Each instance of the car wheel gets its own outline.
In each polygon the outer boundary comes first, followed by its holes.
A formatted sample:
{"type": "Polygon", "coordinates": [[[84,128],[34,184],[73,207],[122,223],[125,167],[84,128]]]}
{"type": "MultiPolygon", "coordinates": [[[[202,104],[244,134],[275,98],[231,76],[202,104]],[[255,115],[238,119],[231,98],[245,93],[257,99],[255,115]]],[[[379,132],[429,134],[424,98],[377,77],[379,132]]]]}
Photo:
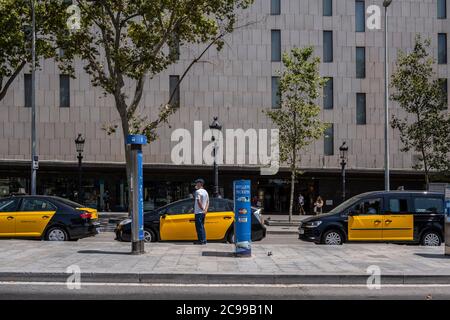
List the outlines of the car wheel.
{"type": "Polygon", "coordinates": [[[233,229],[230,229],[227,233],[227,242],[230,243],[234,244],[235,242],[235,234],[233,229]]]}
{"type": "Polygon", "coordinates": [[[45,238],[45,240],[50,241],[68,241],[69,239],[66,231],[61,227],[51,227],[47,232],[45,238]]]}
{"type": "Polygon", "coordinates": [[[152,229],[144,229],[144,242],[146,243],[155,242],[156,240],[156,236],[152,229]]]}
{"type": "Polygon", "coordinates": [[[342,245],[343,243],[343,238],[341,232],[340,232],[336,230],[329,230],[327,231],[326,231],[322,238],[322,243],[328,245],[342,245]]]}
{"type": "Polygon", "coordinates": [[[437,231],[426,231],[422,237],[422,239],[421,244],[424,246],[440,246],[441,244],[441,238],[437,231]]]}

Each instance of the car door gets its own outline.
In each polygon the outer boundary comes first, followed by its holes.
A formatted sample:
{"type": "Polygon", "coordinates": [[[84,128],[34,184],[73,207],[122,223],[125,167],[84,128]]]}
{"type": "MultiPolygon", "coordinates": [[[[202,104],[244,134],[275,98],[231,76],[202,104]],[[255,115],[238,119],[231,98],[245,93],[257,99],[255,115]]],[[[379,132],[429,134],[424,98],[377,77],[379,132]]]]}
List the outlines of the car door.
{"type": "Polygon", "coordinates": [[[49,201],[45,199],[26,197],[23,199],[19,210],[16,214],[16,236],[35,237],[41,237],[47,225],[54,215],[57,209],[55,205],[49,201]]]}
{"type": "Polygon", "coordinates": [[[219,240],[224,239],[229,228],[233,222],[234,218],[234,213],[229,210],[229,206],[225,200],[221,199],[212,198],[210,201],[209,209],[205,219],[205,228],[206,236],[207,240],[219,240]]]}
{"type": "Polygon", "coordinates": [[[411,200],[409,196],[400,194],[401,195],[388,195],[386,198],[386,210],[383,217],[383,240],[390,241],[412,241],[414,236],[414,219],[411,207],[411,200]]]}
{"type": "Polygon", "coordinates": [[[193,210],[194,206],[194,199],[190,200],[186,200],[174,203],[173,205],[169,205],[165,211],[160,217],[160,234],[161,240],[166,241],[191,240],[196,240],[197,238],[195,223],[195,219],[193,210]]]}
{"type": "Polygon", "coordinates": [[[383,224],[382,203],[382,198],[376,197],[377,198],[363,199],[350,208],[348,220],[348,239],[351,241],[378,241],[382,240],[382,228],[383,224]]]}
{"type": "Polygon", "coordinates": [[[16,213],[19,203],[20,202],[18,198],[10,198],[6,199],[0,200],[0,237],[10,237],[15,236],[16,213]]]}

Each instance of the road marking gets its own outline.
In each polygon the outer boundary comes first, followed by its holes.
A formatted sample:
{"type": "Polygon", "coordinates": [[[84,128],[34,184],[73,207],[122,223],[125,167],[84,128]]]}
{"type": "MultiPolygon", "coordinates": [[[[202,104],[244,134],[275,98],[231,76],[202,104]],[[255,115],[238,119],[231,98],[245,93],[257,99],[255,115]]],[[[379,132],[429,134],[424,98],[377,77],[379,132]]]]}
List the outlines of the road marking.
{"type": "MultiPolygon", "coordinates": [[[[109,287],[107,286],[138,287],[215,287],[219,288],[228,287],[244,287],[267,288],[345,288],[367,288],[367,285],[363,284],[286,284],[288,285],[280,284],[182,284],[160,283],[101,283],[89,282],[83,283],[82,281],[81,286],[102,286],[109,287]]],[[[384,288],[450,288],[450,284],[387,284],[380,287],[384,288]]],[[[66,286],[66,282],[24,282],[4,281],[0,281],[0,285],[24,285],[47,286],[66,286]]]]}

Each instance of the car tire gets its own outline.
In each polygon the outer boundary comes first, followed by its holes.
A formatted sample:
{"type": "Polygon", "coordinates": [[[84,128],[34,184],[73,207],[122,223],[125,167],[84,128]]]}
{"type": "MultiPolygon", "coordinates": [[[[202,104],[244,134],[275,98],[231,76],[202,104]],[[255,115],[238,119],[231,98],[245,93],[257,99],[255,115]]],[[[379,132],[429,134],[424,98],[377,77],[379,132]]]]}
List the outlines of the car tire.
{"type": "Polygon", "coordinates": [[[425,231],[423,235],[422,234],[421,242],[420,242],[422,246],[440,246],[442,242],[441,237],[437,231],[433,230],[427,230],[429,231],[425,231]]]}
{"type": "Polygon", "coordinates": [[[156,242],[157,240],[156,235],[153,230],[149,229],[144,229],[144,242],[147,243],[156,242]]]}
{"type": "Polygon", "coordinates": [[[46,231],[45,240],[48,241],[67,241],[70,239],[69,238],[68,234],[64,228],[59,226],[55,226],[48,229],[47,233],[46,231]]]}
{"type": "Polygon", "coordinates": [[[228,243],[234,244],[235,236],[234,230],[230,228],[227,233],[226,239],[228,243]]]}
{"type": "Polygon", "coordinates": [[[343,235],[342,234],[339,230],[333,229],[329,230],[328,230],[323,234],[321,243],[327,245],[342,245],[344,241],[343,235]]]}

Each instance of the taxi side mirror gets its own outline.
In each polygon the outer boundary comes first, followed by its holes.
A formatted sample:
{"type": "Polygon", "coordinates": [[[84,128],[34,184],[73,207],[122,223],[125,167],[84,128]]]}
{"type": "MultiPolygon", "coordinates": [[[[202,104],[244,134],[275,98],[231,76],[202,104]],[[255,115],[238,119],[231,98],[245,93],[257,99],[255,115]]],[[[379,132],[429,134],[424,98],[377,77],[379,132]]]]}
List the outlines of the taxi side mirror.
{"type": "Polygon", "coordinates": [[[349,211],[348,214],[348,216],[355,216],[356,214],[356,212],[354,211],[349,211]]]}

